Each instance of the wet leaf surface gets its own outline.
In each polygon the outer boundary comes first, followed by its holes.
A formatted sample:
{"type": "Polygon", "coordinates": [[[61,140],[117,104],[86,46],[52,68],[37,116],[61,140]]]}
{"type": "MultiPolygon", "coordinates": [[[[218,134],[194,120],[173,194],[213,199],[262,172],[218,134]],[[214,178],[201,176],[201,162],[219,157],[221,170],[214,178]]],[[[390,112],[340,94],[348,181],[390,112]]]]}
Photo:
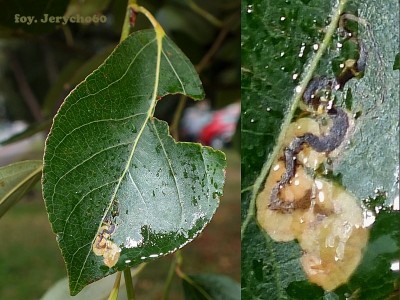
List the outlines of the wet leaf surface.
{"type": "Polygon", "coordinates": [[[183,93],[195,99],[203,98],[201,84],[193,67],[181,51],[166,37],[162,37],[162,49],[158,61],[156,37],[154,30],[134,33],[118,46],[105,63],[76,88],[65,101],[57,114],[46,144],[43,177],[43,192],[50,220],[66,263],[69,277],[71,294],[76,294],[87,284],[117,271],[168,254],[180,248],[197,236],[211,219],[218,205],[224,182],[225,157],[221,152],[193,143],[176,143],[168,133],[167,124],[152,117],[157,100],[168,93],[183,93]]]}
{"type": "MultiPolygon", "coordinates": [[[[292,1],[278,2],[262,1],[258,3],[242,1],[242,104],[242,221],[249,212],[249,203],[252,198],[252,188],[273,149],[301,78],[305,76],[318,44],[322,41],[335,1],[292,1]]],[[[371,1],[349,1],[346,10],[368,20],[368,27],[359,26],[359,35],[366,43],[369,53],[366,71],[363,78],[350,80],[342,93],[338,93],[338,105],[347,108],[357,116],[353,133],[346,148],[334,162],[333,172],[328,175],[332,178],[339,178],[343,186],[360,200],[385,193],[387,206],[393,204],[398,197],[398,165],[399,141],[398,120],[399,102],[398,87],[399,73],[392,70],[398,50],[399,38],[391,28],[398,26],[398,3],[391,1],[383,3],[371,1]]],[[[348,283],[331,292],[326,292],[318,286],[308,283],[300,264],[301,250],[296,242],[279,243],[272,240],[258,225],[256,220],[252,217],[242,233],[242,299],[341,299],[350,295],[362,295],[361,299],[381,299],[393,293],[398,273],[389,268],[399,251],[399,245],[386,235],[400,239],[399,232],[390,223],[389,219],[398,217],[396,212],[389,210],[379,213],[372,227],[370,240],[361,263],[348,283]],[[388,242],[384,255],[376,248],[378,235],[388,242]],[[371,285],[372,278],[382,278],[371,285]],[[374,288],[379,296],[374,296],[374,288]]],[[[313,76],[322,75],[332,76],[333,72],[331,62],[341,54],[335,45],[338,41],[334,35],[332,44],[321,60],[313,76]]]]}

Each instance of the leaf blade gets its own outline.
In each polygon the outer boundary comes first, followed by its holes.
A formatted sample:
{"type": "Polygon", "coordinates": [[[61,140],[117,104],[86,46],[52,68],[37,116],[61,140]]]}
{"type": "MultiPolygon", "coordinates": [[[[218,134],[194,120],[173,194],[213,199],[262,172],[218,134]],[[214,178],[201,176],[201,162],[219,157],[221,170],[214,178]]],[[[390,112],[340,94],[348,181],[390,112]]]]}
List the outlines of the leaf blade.
{"type": "Polygon", "coordinates": [[[133,34],[124,41],[103,64],[71,93],[58,112],[46,144],[43,184],[43,192],[50,220],[66,262],[72,294],[76,294],[88,283],[112,273],[171,252],[181,247],[195,237],[210,220],[218,205],[218,197],[222,192],[224,177],[222,170],[226,164],[224,154],[196,144],[177,143],[169,136],[167,124],[152,117],[153,110],[158,98],[170,93],[184,93],[196,99],[202,98],[203,92],[198,76],[188,60],[166,36],[162,40],[162,48],[158,48],[157,38],[153,30],[133,34]],[[102,236],[102,227],[111,221],[115,226],[112,232],[112,242],[120,249],[119,258],[111,268],[104,265],[101,257],[94,254],[91,248],[100,245],[95,240],[102,236]],[[124,63],[126,57],[131,59],[124,63]]]}
{"type": "Polygon", "coordinates": [[[8,209],[13,205],[35,184],[40,180],[42,168],[42,162],[37,160],[33,160],[31,161],[23,161],[11,164],[0,168],[0,217],[5,214],[8,209]]]}

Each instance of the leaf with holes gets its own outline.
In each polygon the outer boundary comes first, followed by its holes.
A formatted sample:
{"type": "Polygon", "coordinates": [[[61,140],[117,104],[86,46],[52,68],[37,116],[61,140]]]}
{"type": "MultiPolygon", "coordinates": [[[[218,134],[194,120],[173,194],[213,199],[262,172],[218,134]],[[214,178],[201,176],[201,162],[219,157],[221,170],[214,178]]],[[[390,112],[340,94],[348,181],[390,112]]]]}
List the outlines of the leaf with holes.
{"type": "Polygon", "coordinates": [[[50,221],[65,260],[70,281],[70,294],[75,295],[87,284],[120,270],[163,256],[180,248],[197,236],[211,219],[218,205],[224,182],[225,157],[223,153],[197,144],[175,142],[168,132],[167,124],[154,118],[153,113],[157,100],[169,93],[183,93],[195,99],[202,99],[203,91],[198,76],[190,62],[168,37],[157,34],[152,30],[135,33],[122,42],[104,63],[81,83],[66,99],[56,116],[46,143],[43,176],[43,193],[50,221]]]}

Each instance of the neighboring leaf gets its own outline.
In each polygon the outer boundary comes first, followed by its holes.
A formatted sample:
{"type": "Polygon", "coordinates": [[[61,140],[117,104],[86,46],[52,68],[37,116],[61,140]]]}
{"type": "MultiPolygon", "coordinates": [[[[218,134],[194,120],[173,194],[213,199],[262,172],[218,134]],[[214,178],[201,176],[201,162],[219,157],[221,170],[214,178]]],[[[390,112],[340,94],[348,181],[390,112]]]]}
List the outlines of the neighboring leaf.
{"type": "Polygon", "coordinates": [[[176,143],[168,133],[168,124],[151,117],[158,98],[170,93],[183,93],[195,99],[203,98],[203,91],[198,77],[193,67],[181,51],[165,36],[161,39],[163,51],[157,52],[157,39],[153,30],[134,33],[120,44],[106,61],[71,93],[58,112],[46,144],[43,177],[43,193],[52,226],[65,260],[70,280],[71,295],[75,295],[87,284],[117,271],[170,253],[182,247],[198,235],[210,220],[218,205],[224,182],[225,157],[223,153],[198,144],[176,143]],[[103,241],[108,247],[101,248],[103,241]],[[99,256],[93,252],[93,246],[99,256]]]}
{"type": "Polygon", "coordinates": [[[202,274],[196,275],[189,276],[191,283],[186,280],[182,280],[183,287],[185,300],[210,300],[208,299],[217,300],[221,300],[228,299],[230,300],[241,299],[240,294],[240,285],[232,279],[226,276],[214,274],[202,274]]]}
{"type": "Polygon", "coordinates": [[[4,140],[0,141],[0,145],[3,146],[17,142],[23,140],[32,136],[37,133],[42,131],[47,128],[49,128],[51,124],[51,120],[44,120],[46,121],[39,122],[28,126],[27,128],[20,132],[15,134],[8,138],[4,140]]]}
{"type": "MultiPolygon", "coordinates": [[[[333,7],[337,1],[314,1],[258,2],[244,1],[242,11],[242,117],[241,121],[242,157],[242,217],[244,221],[248,214],[254,184],[260,184],[267,174],[261,174],[262,168],[272,151],[294,96],[296,86],[307,73],[308,63],[313,57],[313,45],[320,45],[333,7]]],[[[388,196],[386,205],[392,204],[398,192],[398,158],[399,146],[398,107],[399,103],[398,86],[399,74],[392,71],[394,52],[399,42],[399,36],[389,28],[395,28],[399,10],[396,1],[382,2],[371,0],[365,1],[349,1],[346,11],[356,13],[368,22],[368,28],[359,25],[359,35],[365,43],[369,53],[366,71],[362,79],[348,81],[344,93],[339,93],[338,105],[344,106],[347,88],[352,90],[351,111],[362,115],[355,120],[355,128],[349,144],[336,161],[333,176],[341,176],[344,187],[355,195],[359,200],[384,193],[388,196]],[[393,18],[382,20],[381,16],[393,14],[393,18]]],[[[369,282],[355,279],[362,274],[357,269],[348,284],[332,292],[325,292],[317,286],[309,284],[299,262],[301,250],[296,242],[276,243],[261,229],[254,218],[250,218],[250,222],[242,228],[242,299],[289,299],[293,298],[304,299],[335,299],[343,298],[346,292],[358,290],[367,299],[374,299],[369,282]]],[[[380,278],[382,273],[388,275],[385,280],[376,281],[380,295],[393,292],[395,284],[387,260],[378,268],[363,269],[364,260],[359,268],[366,271],[363,278],[380,278]]],[[[339,38],[334,36],[332,46],[320,62],[313,76],[322,75],[332,76],[331,61],[339,54],[335,46],[339,38]]],[[[386,228],[377,215],[377,223],[373,225],[371,235],[378,228],[386,228]]],[[[365,251],[375,251],[372,240],[365,251]]],[[[374,265],[383,257],[376,255],[377,260],[370,264],[374,265]]],[[[387,231],[397,234],[392,228],[387,231]]],[[[390,215],[395,212],[386,212],[390,215]]]]}
{"type": "MultiPolygon", "coordinates": [[[[105,300],[110,293],[113,287],[116,277],[117,273],[106,277],[85,287],[79,294],[80,295],[72,296],[69,293],[68,281],[68,277],[65,277],[59,280],[51,286],[41,298],[40,300],[88,300],[86,299],[95,300],[105,300]]],[[[128,300],[127,294],[125,291],[126,286],[124,276],[122,276],[120,284],[120,291],[118,295],[118,300],[128,300]]]]}
{"type": "Polygon", "coordinates": [[[65,0],[54,1],[44,0],[18,0],[14,1],[0,0],[0,7],[2,8],[0,11],[0,26],[4,26],[11,29],[17,30],[21,30],[32,33],[41,33],[48,32],[55,29],[61,23],[46,21],[46,15],[55,17],[63,15],[67,7],[69,1],[65,0]],[[27,17],[33,17],[31,24],[28,23],[27,17]]]}
{"type": "Polygon", "coordinates": [[[19,200],[38,182],[41,176],[42,166],[42,161],[34,160],[28,161],[23,161],[11,164],[0,168],[0,217],[3,216],[6,211],[19,200]]]}

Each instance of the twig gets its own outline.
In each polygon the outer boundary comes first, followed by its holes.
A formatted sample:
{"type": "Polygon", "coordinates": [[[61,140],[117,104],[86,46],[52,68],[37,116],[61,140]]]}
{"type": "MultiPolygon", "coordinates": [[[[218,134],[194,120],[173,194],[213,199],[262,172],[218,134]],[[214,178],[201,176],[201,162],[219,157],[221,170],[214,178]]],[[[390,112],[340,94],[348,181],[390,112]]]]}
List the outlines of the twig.
{"type": "Polygon", "coordinates": [[[177,255],[174,255],[174,256],[171,262],[168,273],[167,278],[164,285],[164,290],[162,298],[162,300],[167,300],[168,298],[173,277],[174,277],[176,266],[177,268],[177,255]]]}
{"type": "MultiPolygon", "coordinates": [[[[224,26],[220,31],[217,37],[212,45],[207,52],[202,58],[199,63],[195,66],[196,72],[200,73],[207,67],[210,62],[212,58],[217,52],[221,46],[228,33],[230,29],[229,25],[236,15],[236,13],[224,26]]],[[[187,96],[181,95],[179,102],[174,114],[172,124],[171,122],[170,129],[171,134],[177,141],[179,136],[179,123],[184,109],[187,101],[187,96]]]]}
{"type": "Polygon", "coordinates": [[[47,72],[48,79],[50,83],[50,84],[54,84],[54,83],[58,77],[59,76],[57,66],[55,60],[54,53],[53,53],[48,45],[43,45],[42,47],[44,55],[45,64],[47,72]]]}
{"type": "Polygon", "coordinates": [[[131,272],[130,268],[125,268],[123,272],[124,272],[125,283],[126,287],[127,295],[128,300],[134,300],[135,298],[134,290],[133,285],[132,279],[131,272]]]}
{"type": "Polygon", "coordinates": [[[118,298],[119,288],[120,286],[121,272],[117,272],[116,278],[114,284],[113,289],[112,289],[110,294],[108,300],[114,300],[118,298]]]}
{"type": "Polygon", "coordinates": [[[42,121],[43,117],[39,103],[30,86],[23,70],[17,58],[11,53],[9,53],[10,66],[16,80],[21,93],[25,102],[28,106],[33,116],[36,121],[42,121]]]}
{"type": "Polygon", "coordinates": [[[189,7],[196,13],[208,21],[208,22],[217,27],[221,27],[223,26],[223,22],[218,19],[207,11],[200,7],[192,0],[188,0],[189,7]]]}

